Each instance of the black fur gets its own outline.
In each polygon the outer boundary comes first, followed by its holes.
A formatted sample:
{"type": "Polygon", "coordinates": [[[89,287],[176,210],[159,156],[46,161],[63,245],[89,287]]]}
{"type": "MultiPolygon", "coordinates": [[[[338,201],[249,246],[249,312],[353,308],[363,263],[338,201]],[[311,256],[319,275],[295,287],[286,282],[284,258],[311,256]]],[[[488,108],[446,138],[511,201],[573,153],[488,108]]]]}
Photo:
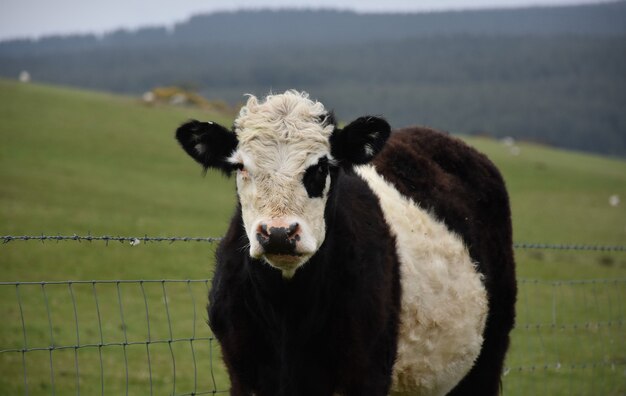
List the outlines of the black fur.
{"type": "Polygon", "coordinates": [[[352,122],[342,129],[335,129],[330,139],[332,156],[337,160],[345,167],[363,164],[370,162],[383,147],[390,134],[390,126],[384,119],[372,116],[365,116],[359,118],[352,122]]]}
{"type": "Polygon", "coordinates": [[[318,163],[307,168],[303,177],[303,183],[310,198],[317,198],[322,197],[325,184],[328,174],[328,159],[323,156],[318,163]]]}
{"type": "Polygon", "coordinates": [[[176,132],[176,138],[184,150],[195,160],[203,166],[205,170],[209,168],[214,168],[220,170],[228,176],[237,166],[225,161],[236,148],[238,143],[236,135],[222,126],[216,123],[200,122],[196,120],[191,120],[178,128],[176,132]],[[204,150],[201,154],[195,147],[200,144],[204,150]]]}
{"type": "Polygon", "coordinates": [[[325,242],[314,256],[286,282],[280,273],[263,262],[249,258],[247,253],[245,236],[239,207],[217,252],[217,265],[210,296],[209,323],[221,345],[232,383],[231,395],[286,396],[329,396],[337,392],[346,396],[369,395],[387,395],[396,351],[400,293],[398,266],[394,240],[388,230],[375,196],[359,177],[334,167],[331,172],[333,186],[326,210],[327,232],[325,242]]]}

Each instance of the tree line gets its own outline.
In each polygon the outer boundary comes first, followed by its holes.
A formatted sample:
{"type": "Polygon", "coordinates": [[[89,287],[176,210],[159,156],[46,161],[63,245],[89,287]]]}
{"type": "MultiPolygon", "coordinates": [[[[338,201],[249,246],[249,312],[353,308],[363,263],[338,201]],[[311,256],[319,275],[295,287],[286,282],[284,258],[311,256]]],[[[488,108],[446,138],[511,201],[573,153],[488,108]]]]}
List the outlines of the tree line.
{"type": "Polygon", "coordinates": [[[456,133],[507,136],[563,147],[626,157],[626,27],[626,5],[624,1],[592,6],[426,14],[359,14],[335,11],[249,11],[196,16],[170,30],[157,27],[141,29],[134,32],[120,31],[98,38],[87,36],[55,37],[37,41],[17,40],[0,43],[0,76],[16,77],[21,70],[29,70],[34,80],[137,95],[156,86],[177,85],[195,89],[209,99],[223,99],[231,103],[243,101],[243,93],[265,94],[291,88],[304,90],[334,109],[340,119],[348,120],[364,113],[384,115],[394,127],[422,124],[456,133]]]}

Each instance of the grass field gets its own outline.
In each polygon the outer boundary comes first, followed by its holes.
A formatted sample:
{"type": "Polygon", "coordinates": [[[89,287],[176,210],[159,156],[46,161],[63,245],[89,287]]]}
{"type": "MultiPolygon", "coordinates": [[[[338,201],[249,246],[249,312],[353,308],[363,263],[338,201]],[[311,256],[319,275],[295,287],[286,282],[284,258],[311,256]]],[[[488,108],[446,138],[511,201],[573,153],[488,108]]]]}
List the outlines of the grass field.
{"type": "MultiPolygon", "coordinates": [[[[38,85],[23,85],[0,80],[0,235],[75,234],[142,236],[221,236],[234,206],[234,183],[213,172],[206,175],[178,148],[172,136],[176,126],[190,118],[209,119],[230,124],[223,116],[164,106],[148,107],[131,98],[38,85]]],[[[86,283],[0,285],[0,315],[5,318],[0,330],[0,350],[19,350],[0,353],[0,394],[62,394],[196,394],[229,388],[214,340],[210,340],[204,309],[208,285],[204,282],[86,283]],[[19,352],[23,349],[40,347],[40,351],[19,352]]],[[[517,324],[507,365],[511,368],[504,378],[504,394],[626,394],[626,345],[624,323],[626,316],[626,253],[543,250],[517,250],[518,275],[521,279],[517,324]]],[[[626,241],[626,204],[608,205],[611,194],[626,200],[626,162],[522,143],[516,156],[502,142],[473,138],[466,141],[487,154],[500,167],[509,188],[513,210],[515,241],[524,242],[624,245],[626,241]]],[[[160,243],[132,246],[127,243],[27,242],[15,241],[0,246],[1,282],[88,280],[210,279],[214,245],[194,242],[160,243]]]]}

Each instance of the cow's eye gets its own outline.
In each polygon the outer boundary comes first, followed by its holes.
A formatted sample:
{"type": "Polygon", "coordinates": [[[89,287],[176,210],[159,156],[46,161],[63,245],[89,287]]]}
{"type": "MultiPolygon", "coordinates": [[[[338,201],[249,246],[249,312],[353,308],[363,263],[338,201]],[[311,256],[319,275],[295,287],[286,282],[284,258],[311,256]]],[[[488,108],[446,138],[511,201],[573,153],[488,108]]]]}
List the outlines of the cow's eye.
{"type": "Polygon", "coordinates": [[[324,189],[326,186],[326,181],[328,173],[328,162],[326,157],[322,157],[317,164],[309,167],[306,170],[303,177],[303,183],[308,194],[310,198],[318,197],[322,197],[324,189]]]}
{"type": "Polygon", "coordinates": [[[243,163],[236,163],[234,164],[233,165],[233,169],[235,169],[239,175],[240,175],[245,179],[247,179],[249,175],[249,174],[243,163]]]}

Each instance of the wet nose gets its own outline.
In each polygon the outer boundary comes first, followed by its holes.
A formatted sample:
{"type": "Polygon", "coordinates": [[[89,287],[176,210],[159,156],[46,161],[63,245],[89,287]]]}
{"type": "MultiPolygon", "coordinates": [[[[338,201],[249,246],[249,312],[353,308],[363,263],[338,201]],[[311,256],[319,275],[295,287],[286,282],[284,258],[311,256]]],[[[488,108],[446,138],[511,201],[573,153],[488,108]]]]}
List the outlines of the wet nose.
{"type": "Polygon", "coordinates": [[[286,223],[278,221],[270,221],[266,222],[261,222],[258,226],[256,236],[257,240],[263,249],[265,254],[277,254],[292,255],[296,254],[296,245],[300,238],[300,228],[297,222],[292,223],[288,225],[286,223]]]}

